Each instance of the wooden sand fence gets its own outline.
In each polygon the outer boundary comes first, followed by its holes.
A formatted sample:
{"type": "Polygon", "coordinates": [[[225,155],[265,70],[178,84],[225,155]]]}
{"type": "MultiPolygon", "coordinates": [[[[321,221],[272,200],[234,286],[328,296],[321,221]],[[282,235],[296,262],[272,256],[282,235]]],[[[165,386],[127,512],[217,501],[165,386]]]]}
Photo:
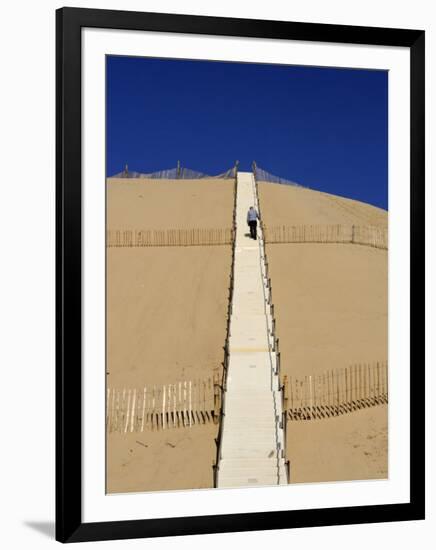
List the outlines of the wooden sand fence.
{"type": "Polygon", "coordinates": [[[217,423],[220,417],[221,401],[221,385],[217,374],[212,378],[179,381],[173,384],[159,385],[145,385],[140,388],[125,388],[121,389],[107,388],[106,411],[106,427],[108,432],[128,433],[149,430],[167,429],[185,427],[212,422],[217,423]]]}
{"type": "Polygon", "coordinates": [[[388,403],[388,362],[376,362],[371,364],[356,364],[344,368],[327,371],[319,375],[297,378],[285,376],[283,380],[284,400],[284,406],[289,420],[302,420],[321,419],[348,413],[372,406],[388,403]]]}
{"type": "Polygon", "coordinates": [[[332,243],[357,244],[388,250],[388,231],[386,227],[376,226],[346,225],[339,224],[335,225],[307,225],[285,226],[274,226],[270,227],[263,225],[265,240],[267,244],[290,243],[332,243]]]}
{"type": "Polygon", "coordinates": [[[107,230],[107,247],[151,247],[174,246],[201,246],[224,245],[232,244],[234,232],[232,228],[192,228],[188,229],[164,229],[160,230],[154,229],[128,230],[107,230]]]}

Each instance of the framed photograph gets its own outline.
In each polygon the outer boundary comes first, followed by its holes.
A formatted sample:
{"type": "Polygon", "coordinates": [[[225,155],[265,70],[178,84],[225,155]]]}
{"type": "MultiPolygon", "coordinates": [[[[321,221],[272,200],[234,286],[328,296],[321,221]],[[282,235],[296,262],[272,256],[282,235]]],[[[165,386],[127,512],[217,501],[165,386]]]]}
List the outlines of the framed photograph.
{"type": "Polygon", "coordinates": [[[424,519],[424,31],[70,8],[57,10],[57,229],[56,538],[62,542],[104,540],[424,519]]]}

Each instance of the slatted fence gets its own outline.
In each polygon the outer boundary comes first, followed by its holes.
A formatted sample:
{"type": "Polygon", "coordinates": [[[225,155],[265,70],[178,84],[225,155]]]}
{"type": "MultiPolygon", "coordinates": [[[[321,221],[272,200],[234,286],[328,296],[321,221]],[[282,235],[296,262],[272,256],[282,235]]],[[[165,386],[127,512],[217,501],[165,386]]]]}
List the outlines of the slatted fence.
{"type": "Polygon", "coordinates": [[[347,243],[364,245],[382,249],[388,249],[388,231],[386,227],[374,226],[346,225],[339,224],[335,225],[307,225],[285,226],[270,226],[263,225],[265,242],[269,244],[288,243],[347,243]]]}
{"type": "Polygon", "coordinates": [[[151,247],[174,246],[202,246],[223,245],[232,244],[234,232],[232,228],[193,228],[189,229],[166,229],[160,230],[154,229],[132,230],[107,230],[107,240],[106,242],[108,247],[151,247]]]}
{"type": "Polygon", "coordinates": [[[287,419],[292,420],[303,420],[320,419],[348,413],[364,408],[381,404],[388,402],[388,362],[376,362],[371,364],[357,364],[339,369],[327,371],[320,375],[298,378],[285,376],[283,380],[284,398],[284,406],[287,411],[287,419]]]}
{"type": "Polygon", "coordinates": [[[212,378],[180,381],[173,384],[159,385],[145,385],[140,388],[107,389],[106,410],[106,426],[109,433],[116,432],[122,433],[139,432],[146,430],[168,429],[179,427],[190,427],[197,424],[202,424],[213,422],[217,423],[220,415],[221,401],[221,387],[218,376],[216,375],[212,378]]]}

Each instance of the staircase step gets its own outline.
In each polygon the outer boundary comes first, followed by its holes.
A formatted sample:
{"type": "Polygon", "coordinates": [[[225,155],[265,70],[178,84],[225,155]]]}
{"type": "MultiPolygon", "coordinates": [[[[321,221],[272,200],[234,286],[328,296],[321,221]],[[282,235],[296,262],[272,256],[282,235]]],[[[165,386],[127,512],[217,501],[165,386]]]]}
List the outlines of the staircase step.
{"type": "Polygon", "coordinates": [[[241,470],[250,470],[254,468],[263,469],[268,469],[280,467],[280,468],[285,467],[285,461],[281,458],[277,459],[276,457],[268,458],[262,458],[256,457],[252,458],[248,458],[223,458],[220,463],[220,469],[225,468],[235,470],[243,469],[241,470]]]}
{"type": "Polygon", "coordinates": [[[269,451],[277,448],[276,442],[273,437],[269,436],[270,437],[257,438],[253,437],[244,439],[236,438],[227,438],[222,440],[221,446],[221,450],[224,454],[224,452],[229,449],[238,449],[240,448],[248,451],[256,449],[263,449],[269,451]]]}
{"type": "Polygon", "coordinates": [[[224,477],[225,478],[220,478],[219,486],[223,488],[228,487],[244,487],[265,486],[269,486],[278,485],[278,478],[274,476],[265,476],[257,478],[256,477],[250,478],[240,477],[242,478],[232,478],[228,479],[224,477]]]}
{"type": "Polygon", "coordinates": [[[260,458],[277,457],[278,451],[271,447],[265,448],[259,448],[249,449],[238,447],[232,448],[226,448],[221,450],[221,458],[260,458]]]}
{"type": "Polygon", "coordinates": [[[227,436],[235,436],[244,438],[247,437],[265,437],[266,435],[270,435],[275,437],[275,430],[276,424],[272,423],[262,426],[244,426],[243,424],[229,423],[225,425],[232,428],[231,433],[224,434],[227,436]]]}
{"type": "MultiPolygon", "coordinates": [[[[256,466],[255,464],[250,466],[250,465],[243,464],[238,466],[222,464],[219,468],[219,472],[224,473],[229,476],[237,475],[241,474],[251,476],[256,473],[275,473],[280,472],[280,476],[281,475],[286,473],[286,468],[282,465],[279,469],[277,466],[277,461],[273,461],[276,463],[274,465],[256,466]]],[[[226,462],[224,458],[222,462],[226,462]]]]}
{"type": "Polygon", "coordinates": [[[219,473],[220,480],[224,479],[229,480],[244,479],[249,480],[247,479],[253,478],[258,479],[267,477],[275,479],[279,482],[279,479],[286,479],[286,474],[285,470],[279,472],[276,470],[252,471],[241,471],[237,472],[220,470],[219,473]]]}

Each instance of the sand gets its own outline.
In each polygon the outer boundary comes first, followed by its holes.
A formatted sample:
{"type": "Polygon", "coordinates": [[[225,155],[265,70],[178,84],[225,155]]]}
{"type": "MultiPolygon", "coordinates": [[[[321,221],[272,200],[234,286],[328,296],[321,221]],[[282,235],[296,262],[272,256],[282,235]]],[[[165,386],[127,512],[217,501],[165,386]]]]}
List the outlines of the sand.
{"type": "Polygon", "coordinates": [[[194,378],[207,378],[220,368],[224,357],[223,348],[226,335],[226,320],[231,254],[231,246],[193,247],[109,248],[107,255],[108,291],[107,348],[108,383],[110,387],[139,387],[145,384],[166,384],[194,378]]]}
{"type": "Polygon", "coordinates": [[[109,442],[107,466],[107,493],[140,492],[209,488],[213,487],[213,470],[212,465],[216,458],[216,446],[214,440],[217,434],[217,426],[213,424],[208,424],[190,427],[170,429],[163,431],[147,431],[143,433],[123,434],[112,434],[108,437],[109,442]]]}
{"type": "Polygon", "coordinates": [[[269,226],[280,225],[321,224],[346,224],[387,226],[388,216],[385,210],[357,201],[330,194],[293,186],[259,182],[259,198],[264,222],[269,226]]]}
{"type": "Polygon", "coordinates": [[[333,481],[384,479],[388,477],[388,432],[387,405],[381,405],[337,417],[321,420],[289,422],[287,435],[288,439],[287,456],[291,465],[291,477],[292,483],[307,483],[333,481]]]}
{"type": "Polygon", "coordinates": [[[387,251],[358,245],[344,244],[277,244],[265,246],[269,265],[278,336],[280,340],[282,373],[294,376],[320,374],[329,369],[341,368],[352,364],[387,360],[388,323],[387,312],[387,251]]]}
{"type": "MultiPolygon", "coordinates": [[[[272,285],[272,292],[281,356],[281,374],[294,377],[319,374],[331,369],[346,367],[352,364],[388,360],[388,251],[365,246],[348,244],[298,244],[267,244],[266,249],[272,285]]],[[[383,478],[387,476],[387,406],[380,406],[325,420],[288,422],[287,456],[291,461],[291,482],[300,482],[383,478]]],[[[355,201],[309,190],[269,183],[259,183],[260,204],[263,220],[266,226],[312,224],[350,224],[387,226],[387,211],[355,201]]]]}
{"type": "Polygon", "coordinates": [[[107,178],[107,229],[161,229],[204,228],[230,228],[232,224],[234,179],[216,179],[210,178],[191,180],[135,179],[107,178]]]}
{"type": "MultiPolygon", "coordinates": [[[[205,379],[222,372],[223,346],[225,341],[229,278],[231,262],[231,246],[107,248],[107,384],[109,388],[139,388],[145,385],[174,383],[192,379],[205,379]]],[[[109,433],[107,439],[107,492],[113,493],[213,487],[213,462],[216,457],[215,439],[219,426],[210,423],[190,427],[128,433],[109,433]]],[[[218,228],[231,227],[233,202],[233,180],[164,181],[160,180],[118,180],[108,179],[108,229],[151,229],[209,227],[218,228]]]]}

